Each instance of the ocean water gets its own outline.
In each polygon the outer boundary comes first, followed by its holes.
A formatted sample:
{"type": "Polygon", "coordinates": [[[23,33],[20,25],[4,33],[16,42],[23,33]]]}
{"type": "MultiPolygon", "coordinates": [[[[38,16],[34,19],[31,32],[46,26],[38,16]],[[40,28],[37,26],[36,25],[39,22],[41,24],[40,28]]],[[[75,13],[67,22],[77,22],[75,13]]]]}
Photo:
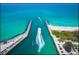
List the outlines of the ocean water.
{"type": "Polygon", "coordinates": [[[55,45],[52,39],[53,38],[51,38],[45,23],[45,20],[48,20],[49,24],[61,26],[79,26],[78,23],[78,4],[0,4],[1,16],[0,14],[1,18],[1,32],[0,41],[2,41],[9,40],[10,38],[15,36],[24,32],[28,25],[28,23],[31,19],[33,21],[32,26],[32,27],[29,34],[27,38],[26,38],[19,44],[8,53],[9,54],[58,54],[57,50],[56,49],[55,45]],[[37,46],[35,41],[38,27],[40,27],[42,30],[42,35],[45,42],[45,46],[42,49],[40,53],[37,53],[38,46],[37,46]],[[41,21],[36,17],[39,16],[40,16],[41,20],[41,21]]]}

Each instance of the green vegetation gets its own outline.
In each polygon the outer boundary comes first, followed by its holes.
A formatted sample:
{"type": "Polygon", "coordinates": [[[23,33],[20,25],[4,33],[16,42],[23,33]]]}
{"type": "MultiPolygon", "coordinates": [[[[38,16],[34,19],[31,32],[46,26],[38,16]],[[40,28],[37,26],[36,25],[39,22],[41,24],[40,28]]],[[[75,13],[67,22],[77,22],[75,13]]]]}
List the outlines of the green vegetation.
{"type": "Polygon", "coordinates": [[[72,33],[64,31],[63,31],[61,32],[60,33],[60,37],[62,40],[66,40],[64,39],[69,40],[73,37],[72,33]]]}
{"type": "Polygon", "coordinates": [[[77,50],[79,54],[79,46],[75,45],[74,44],[74,48],[77,49],[77,50]]]}
{"type": "Polygon", "coordinates": [[[78,42],[78,45],[71,44],[73,43],[71,42],[65,42],[65,44],[63,46],[67,52],[71,52],[71,48],[73,48],[75,51],[75,48],[78,52],[79,54],[79,31],[75,31],[71,32],[67,31],[62,31],[60,32],[55,30],[51,30],[53,35],[55,35],[55,36],[60,38],[59,41],[70,40],[74,42],[78,42]]]}
{"type": "Polygon", "coordinates": [[[63,44],[64,49],[68,52],[71,52],[72,48],[75,52],[77,50],[79,54],[79,31],[72,31],[74,32],[66,31],[62,31],[60,32],[55,30],[51,30],[53,35],[55,35],[55,36],[60,38],[59,41],[70,40],[74,42],[78,42],[78,45],[75,45],[71,42],[65,42],[64,46],[63,44]],[[76,50],[75,51],[75,49],[76,49],[76,50]]]}
{"type": "Polygon", "coordinates": [[[60,41],[68,40],[72,40],[73,42],[77,41],[75,42],[79,42],[79,31],[70,32],[68,31],[62,31],[60,32],[55,30],[51,30],[53,35],[55,35],[55,36],[60,38],[62,40],[60,41]]]}
{"type": "Polygon", "coordinates": [[[75,41],[79,42],[79,31],[74,31],[73,34],[76,38],[75,37],[75,41]]]}
{"type": "Polygon", "coordinates": [[[52,34],[56,35],[56,37],[59,37],[60,34],[59,31],[54,30],[53,29],[52,34]]]}
{"type": "Polygon", "coordinates": [[[71,52],[71,48],[73,48],[73,44],[70,42],[65,42],[64,47],[67,52],[71,52]]]}

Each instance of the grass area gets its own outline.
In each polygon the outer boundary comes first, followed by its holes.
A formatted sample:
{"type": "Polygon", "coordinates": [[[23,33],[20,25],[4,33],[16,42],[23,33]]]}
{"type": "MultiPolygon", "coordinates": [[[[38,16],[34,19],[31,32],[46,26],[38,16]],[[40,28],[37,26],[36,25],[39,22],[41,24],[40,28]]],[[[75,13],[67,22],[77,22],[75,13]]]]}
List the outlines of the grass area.
{"type": "Polygon", "coordinates": [[[62,42],[63,41],[66,40],[70,40],[74,41],[79,42],[79,33],[78,35],[79,31],[70,32],[68,31],[62,31],[60,32],[55,30],[51,30],[53,35],[55,35],[55,36],[60,38],[62,42]]]}
{"type": "MultiPolygon", "coordinates": [[[[78,42],[79,44],[79,31],[75,31],[71,32],[67,31],[62,31],[60,32],[55,30],[51,30],[53,35],[55,35],[55,36],[60,38],[59,41],[70,40],[74,42],[78,42]]],[[[67,52],[70,52],[72,47],[74,49],[75,48],[78,52],[79,54],[79,46],[77,45],[75,45],[70,42],[65,42],[64,47],[67,52]]]]}
{"type": "Polygon", "coordinates": [[[60,33],[59,31],[53,30],[52,29],[52,34],[56,35],[56,37],[59,37],[60,33]]]}

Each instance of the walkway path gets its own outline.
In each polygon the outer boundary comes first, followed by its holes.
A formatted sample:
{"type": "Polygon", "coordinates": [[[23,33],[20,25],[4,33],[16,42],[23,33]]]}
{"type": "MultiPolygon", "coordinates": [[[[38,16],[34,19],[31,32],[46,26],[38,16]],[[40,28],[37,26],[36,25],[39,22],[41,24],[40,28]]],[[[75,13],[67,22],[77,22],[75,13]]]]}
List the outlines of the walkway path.
{"type": "Polygon", "coordinates": [[[3,42],[0,43],[0,54],[6,54],[18,44],[22,41],[27,37],[31,27],[32,21],[30,21],[30,22],[27,29],[24,33],[17,36],[7,41],[3,42]]]}
{"type": "MultiPolygon", "coordinates": [[[[27,38],[26,38],[14,48],[9,52],[6,54],[13,55],[31,55],[44,54],[44,55],[47,54],[47,55],[50,54],[55,54],[53,55],[57,54],[57,51],[51,36],[50,35],[48,29],[46,25],[45,20],[40,17],[32,17],[32,25],[31,29],[27,38]],[[36,44],[36,41],[37,31],[40,26],[41,30],[41,34],[45,43],[45,44],[42,48],[40,52],[38,52],[38,48],[40,47],[36,44]]],[[[28,21],[28,20],[27,19],[27,21],[28,21]]]]}
{"type": "MultiPolygon", "coordinates": [[[[73,54],[78,54],[78,51],[75,50],[75,52],[72,48],[72,51],[68,53],[63,47],[63,46],[67,40],[63,42],[59,42],[59,38],[58,38],[54,35],[52,34],[51,30],[55,30],[64,31],[69,31],[67,30],[71,31],[69,30],[73,31],[78,30],[78,27],[73,27],[75,28],[69,27],[64,27],[63,29],[60,27],[53,26],[49,25],[47,21],[46,22],[47,26],[49,30],[50,34],[53,39],[57,49],[59,54],[62,55],[66,55],[64,54],[68,55],[72,54],[75,55],[73,54]],[[71,30],[71,28],[72,28],[72,29],[71,30]]],[[[72,42],[72,43],[78,45],[78,43],[76,42],[74,43],[71,41],[68,40],[68,42],[72,42]]]]}

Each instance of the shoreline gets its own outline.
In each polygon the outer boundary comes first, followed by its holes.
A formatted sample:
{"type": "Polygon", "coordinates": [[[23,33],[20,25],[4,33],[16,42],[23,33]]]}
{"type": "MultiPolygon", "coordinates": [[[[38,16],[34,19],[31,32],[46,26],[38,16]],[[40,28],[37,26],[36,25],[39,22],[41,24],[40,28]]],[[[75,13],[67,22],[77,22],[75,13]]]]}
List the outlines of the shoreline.
{"type": "Polygon", "coordinates": [[[10,39],[10,40],[5,41],[7,42],[1,42],[0,45],[1,50],[0,51],[0,55],[5,55],[6,54],[11,50],[22,41],[28,36],[32,23],[32,21],[30,21],[26,30],[24,33],[19,35],[15,37],[10,39]]]}
{"type": "Polygon", "coordinates": [[[63,47],[63,44],[66,42],[60,42],[58,41],[59,37],[58,39],[55,35],[52,34],[51,30],[66,31],[79,31],[79,27],[69,27],[59,26],[49,25],[47,21],[46,20],[46,24],[48,28],[48,29],[53,41],[54,41],[56,48],[60,56],[61,55],[69,55],[73,54],[77,55],[78,54],[77,50],[75,53],[73,50],[69,53],[66,51],[65,50],[63,47]]]}
{"type": "Polygon", "coordinates": [[[48,25],[49,28],[53,30],[62,31],[79,31],[79,27],[73,27],[67,26],[69,27],[61,26],[60,26],[48,25]]]}

